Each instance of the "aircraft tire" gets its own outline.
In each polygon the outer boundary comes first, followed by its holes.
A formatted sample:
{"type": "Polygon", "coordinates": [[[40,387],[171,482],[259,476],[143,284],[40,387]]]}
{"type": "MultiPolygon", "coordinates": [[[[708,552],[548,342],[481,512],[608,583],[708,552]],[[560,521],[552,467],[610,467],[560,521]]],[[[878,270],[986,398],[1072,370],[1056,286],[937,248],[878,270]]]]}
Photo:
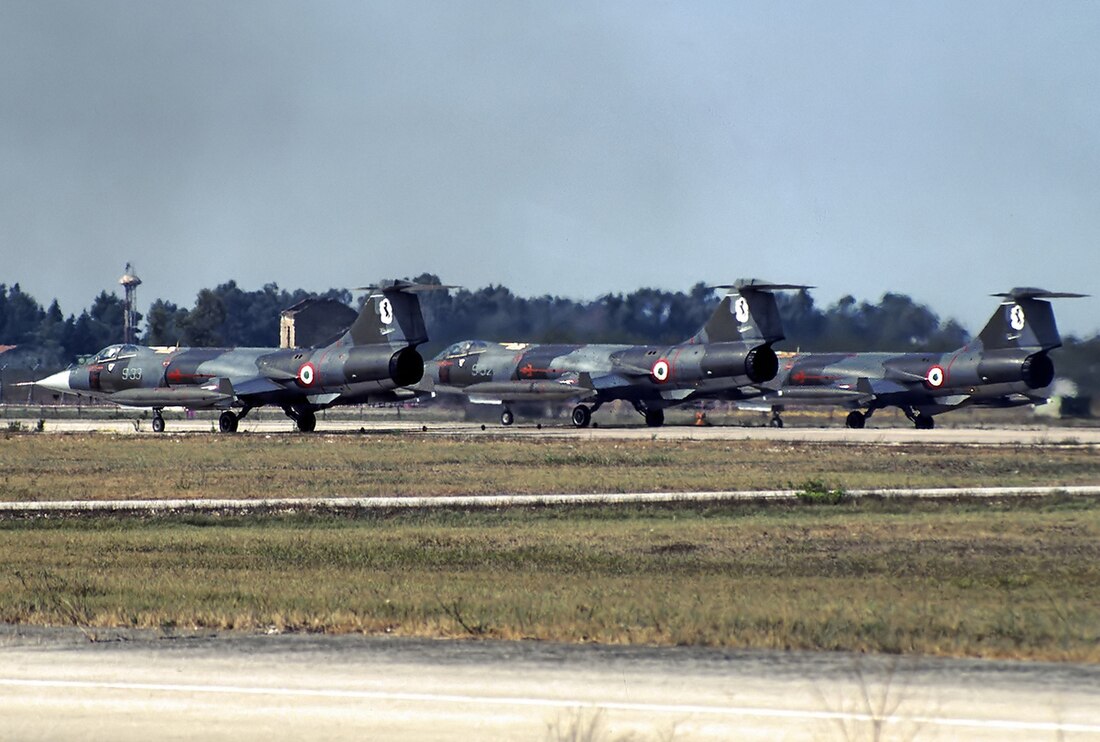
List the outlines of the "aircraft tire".
{"type": "Polygon", "coordinates": [[[231,411],[227,410],[222,412],[219,418],[219,431],[223,433],[235,433],[238,429],[238,417],[231,411]]]}
{"type": "Polygon", "coordinates": [[[582,428],[588,427],[591,421],[591,411],[586,405],[577,405],[572,411],[571,416],[571,420],[575,427],[582,428]]]}
{"type": "Polygon", "coordinates": [[[151,422],[151,426],[154,433],[162,433],[165,428],[165,423],[163,418],[159,415],[154,415],[151,422]]]}
{"type": "Polygon", "coordinates": [[[513,424],[514,420],[514,415],[510,409],[505,408],[501,413],[500,418],[501,424],[505,426],[509,426],[513,424]]]}
{"type": "Polygon", "coordinates": [[[647,409],[644,414],[646,425],[650,427],[659,427],[663,425],[665,417],[663,409],[657,408],[655,409],[647,409]]]}
{"type": "Polygon", "coordinates": [[[914,423],[916,428],[922,430],[932,430],[935,426],[935,421],[932,416],[923,414],[915,416],[914,423]]]}
{"type": "Polygon", "coordinates": [[[861,429],[865,427],[866,417],[863,413],[858,410],[853,410],[847,415],[845,423],[847,428],[856,429],[861,429]]]}
{"type": "Polygon", "coordinates": [[[316,425],[316,414],[311,410],[304,410],[299,412],[296,421],[297,426],[299,431],[303,433],[311,433],[315,431],[316,425]]]}
{"type": "Polygon", "coordinates": [[[776,416],[771,419],[769,423],[770,427],[778,429],[783,428],[784,424],[781,417],[776,416]]]}

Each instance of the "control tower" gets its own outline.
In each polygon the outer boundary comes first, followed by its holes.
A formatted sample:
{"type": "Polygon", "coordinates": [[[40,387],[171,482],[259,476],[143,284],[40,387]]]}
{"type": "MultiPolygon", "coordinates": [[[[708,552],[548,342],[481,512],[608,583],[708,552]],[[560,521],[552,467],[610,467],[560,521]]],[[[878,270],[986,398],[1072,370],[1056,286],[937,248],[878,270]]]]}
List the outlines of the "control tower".
{"type": "Polygon", "coordinates": [[[132,344],[136,342],[137,329],[136,313],[136,289],[142,282],[135,274],[130,263],[126,263],[124,275],[119,279],[119,283],[124,287],[125,296],[124,303],[124,316],[123,343],[132,344]]]}

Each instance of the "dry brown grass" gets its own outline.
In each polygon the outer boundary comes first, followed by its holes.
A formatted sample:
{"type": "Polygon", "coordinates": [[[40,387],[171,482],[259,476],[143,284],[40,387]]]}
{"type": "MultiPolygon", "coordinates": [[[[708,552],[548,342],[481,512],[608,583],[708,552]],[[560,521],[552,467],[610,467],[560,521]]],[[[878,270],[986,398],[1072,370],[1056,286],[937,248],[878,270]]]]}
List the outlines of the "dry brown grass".
{"type": "Polygon", "coordinates": [[[738,647],[827,649],[1100,662],[1100,503],[1090,499],[1053,498],[1019,503],[903,503],[866,501],[836,505],[603,508],[414,513],[357,519],[299,515],[253,519],[208,517],[0,522],[0,621],[112,626],[383,633],[438,637],[479,637],[738,647]]]}
{"type": "Polygon", "coordinates": [[[414,435],[242,435],[236,436],[188,435],[157,438],[102,434],[54,435],[6,435],[0,442],[0,500],[25,500],[231,497],[390,496],[466,494],[781,489],[810,480],[845,489],[880,487],[1040,484],[1045,485],[1093,484],[1100,481],[1100,458],[1090,448],[1073,446],[965,447],[929,443],[892,446],[754,441],[586,441],[443,437],[414,435]]]}

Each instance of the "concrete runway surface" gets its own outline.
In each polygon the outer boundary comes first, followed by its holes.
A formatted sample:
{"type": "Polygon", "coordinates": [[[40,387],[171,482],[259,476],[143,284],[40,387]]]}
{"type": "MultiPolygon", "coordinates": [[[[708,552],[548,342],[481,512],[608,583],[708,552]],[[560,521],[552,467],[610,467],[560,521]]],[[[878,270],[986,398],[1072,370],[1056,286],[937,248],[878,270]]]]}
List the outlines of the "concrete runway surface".
{"type": "MultiPolygon", "coordinates": [[[[798,442],[832,442],[881,444],[936,443],[990,445],[1026,445],[1063,444],[1100,445],[1100,427],[1060,427],[1034,426],[942,428],[928,431],[907,427],[866,428],[857,430],[840,427],[789,427],[778,429],[766,427],[719,426],[605,427],[578,429],[568,425],[519,424],[507,427],[494,423],[481,424],[452,422],[319,420],[315,435],[364,433],[379,434],[490,436],[587,439],[694,440],[772,440],[798,442]]],[[[46,420],[44,433],[98,432],[155,436],[145,420],[136,429],[133,420],[114,419],[46,420]]],[[[240,423],[240,432],[256,434],[297,434],[288,419],[270,416],[262,419],[247,418],[240,423]]],[[[165,435],[180,433],[212,433],[217,424],[211,419],[177,420],[169,419],[165,435]]],[[[38,421],[16,420],[26,429],[33,429],[38,421]]]]}
{"type": "Polygon", "coordinates": [[[0,740],[296,739],[371,740],[873,740],[1055,740],[1100,739],[1100,666],[857,656],[837,653],[749,652],[698,649],[574,646],[542,643],[458,642],[389,638],[237,635],[161,637],[150,633],[101,632],[99,643],[91,643],[74,630],[0,627],[0,740]]]}

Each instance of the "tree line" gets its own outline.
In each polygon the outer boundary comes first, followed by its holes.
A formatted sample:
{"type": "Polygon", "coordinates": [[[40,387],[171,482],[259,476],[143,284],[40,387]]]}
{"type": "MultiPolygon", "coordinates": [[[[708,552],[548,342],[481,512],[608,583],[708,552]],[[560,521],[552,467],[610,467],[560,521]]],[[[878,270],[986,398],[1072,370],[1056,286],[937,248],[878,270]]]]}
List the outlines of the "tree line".
{"type": "MultiPolygon", "coordinates": [[[[421,300],[432,342],[424,349],[429,356],[454,341],[473,338],[494,341],[556,342],[675,343],[692,336],[706,321],[724,292],[698,282],[686,292],[644,288],[629,293],[606,294],[588,302],[548,295],[521,298],[503,285],[422,293],[421,300]]],[[[967,330],[954,320],[942,320],[934,311],[902,294],[886,293],[877,303],[846,296],[828,307],[819,307],[807,291],[781,293],[778,299],[787,337],[778,347],[791,350],[944,351],[959,347],[971,338],[967,330]]],[[[269,347],[278,344],[280,312],[305,298],[318,297],[352,304],[352,293],[340,288],[316,294],[300,290],[287,291],[270,282],[257,290],[243,290],[232,279],[211,289],[201,289],[190,309],[162,299],[153,300],[138,325],[145,328],[138,341],[148,345],[233,346],[269,347]]],[[[122,340],[124,301],[113,293],[101,292],[89,308],[65,318],[56,299],[45,308],[18,286],[0,284],[0,344],[36,347],[43,367],[62,367],[73,359],[122,340]]],[[[1054,353],[1059,374],[1075,380],[1084,393],[1100,393],[1100,337],[1087,339],[1065,338],[1065,347],[1054,353]]],[[[424,273],[410,280],[420,283],[441,285],[439,276],[424,273]]]]}

